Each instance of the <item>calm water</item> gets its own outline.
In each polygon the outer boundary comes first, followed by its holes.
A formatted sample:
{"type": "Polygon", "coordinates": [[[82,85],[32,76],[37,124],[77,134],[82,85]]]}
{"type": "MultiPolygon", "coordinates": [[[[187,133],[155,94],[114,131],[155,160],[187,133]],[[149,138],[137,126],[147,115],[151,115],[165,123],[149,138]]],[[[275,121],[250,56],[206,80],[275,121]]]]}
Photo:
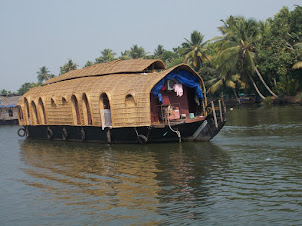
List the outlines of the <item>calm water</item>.
{"type": "Polygon", "coordinates": [[[24,140],[16,135],[18,126],[0,126],[0,225],[75,225],[94,224],[117,225],[141,224],[250,225],[302,225],[302,106],[281,107],[234,107],[233,111],[228,111],[228,122],[219,135],[208,143],[187,143],[135,145],[105,145],[24,140]]]}

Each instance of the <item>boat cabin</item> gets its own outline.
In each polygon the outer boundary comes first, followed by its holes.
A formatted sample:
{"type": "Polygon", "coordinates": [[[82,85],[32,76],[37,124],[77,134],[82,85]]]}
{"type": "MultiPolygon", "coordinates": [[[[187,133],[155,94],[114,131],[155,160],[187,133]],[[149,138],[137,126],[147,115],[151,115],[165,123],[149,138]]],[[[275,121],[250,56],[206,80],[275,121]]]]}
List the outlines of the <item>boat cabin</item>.
{"type": "Polygon", "coordinates": [[[203,120],[206,115],[205,108],[207,104],[205,89],[203,80],[190,66],[182,64],[166,70],[162,60],[156,60],[134,59],[132,60],[118,60],[107,63],[98,64],[72,71],[49,80],[39,87],[35,87],[21,97],[18,104],[20,108],[19,120],[19,124],[25,126],[54,125],[86,126],[118,128],[127,127],[157,126],[172,123],[183,123],[194,120],[203,120]]]}

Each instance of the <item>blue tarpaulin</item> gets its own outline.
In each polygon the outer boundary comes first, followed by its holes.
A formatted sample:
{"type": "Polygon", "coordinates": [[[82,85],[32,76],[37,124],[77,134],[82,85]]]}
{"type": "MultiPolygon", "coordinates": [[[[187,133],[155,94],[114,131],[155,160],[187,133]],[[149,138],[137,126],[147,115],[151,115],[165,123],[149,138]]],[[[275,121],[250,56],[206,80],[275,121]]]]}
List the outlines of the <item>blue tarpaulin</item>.
{"type": "Polygon", "coordinates": [[[2,105],[1,107],[0,105],[0,108],[6,108],[15,107],[17,105],[5,105],[7,106],[2,105]]]}
{"type": "Polygon", "coordinates": [[[151,91],[151,92],[154,96],[158,96],[160,104],[161,102],[162,104],[162,95],[160,92],[161,89],[164,85],[166,80],[170,80],[174,78],[178,80],[179,83],[190,88],[194,88],[195,90],[196,95],[200,98],[203,98],[203,94],[200,88],[199,80],[200,79],[189,72],[184,70],[180,70],[178,71],[173,71],[171,72],[157,83],[153,88],[151,91]]]}

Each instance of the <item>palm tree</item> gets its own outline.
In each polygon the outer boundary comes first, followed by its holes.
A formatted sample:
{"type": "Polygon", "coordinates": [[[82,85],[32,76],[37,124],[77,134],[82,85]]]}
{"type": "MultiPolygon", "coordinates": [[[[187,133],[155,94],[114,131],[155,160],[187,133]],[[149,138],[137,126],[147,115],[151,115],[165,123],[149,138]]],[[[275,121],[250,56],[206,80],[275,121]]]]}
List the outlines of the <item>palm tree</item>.
{"type": "Polygon", "coordinates": [[[203,35],[199,32],[195,30],[191,34],[190,40],[186,39],[185,38],[186,42],[182,43],[180,48],[179,51],[180,54],[185,57],[184,62],[185,63],[192,63],[193,67],[198,71],[199,70],[202,63],[204,61],[208,59],[208,57],[206,53],[207,48],[206,47],[209,41],[207,41],[203,42],[204,35],[203,35]]]}
{"type": "Polygon", "coordinates": [[[93,65],[95,64],[91,61],[87,61],[84,67],[88,67],[93,65]]]}
{"type": "Polygon", "coordinates": [[[41,83],[44,81],[46,81],[54,77],[54,75],[53,74],[49,74],[49,72],[46,66],[44,66],[40,68],[38,72],[35,72],[38,74],[37,79],[38,77],[38,82],[41,83]]]}
{"type": "Polygon", "coordinates": [[[231,88],[233,92],[235,97],[240,104],[240,101],[236,92],[236,83],[240,83],[242,87],[245,87],[245,84],[240,80],[241,76],[237,74],[233,75],[232,75],[229,73],[225,74],[227,75],[220,74],[220,76],[209,81],[207,82],[213,85],[208,89],[207,93],[208,92],[214,93],[216,92],[223,86],[225,86],[231,88]]]}
{"type": "Polygon", "coordinates": [[[123,51],[125,52],[121,52],[121,56],[118,58],[122,60],[127,60],[131,59],[130,55],[130,51],[128,50],[123,51]]]}
{"type": "Polygon", "coordinates": [[[207,82],[211,85],[211,86],[208,91],[209,92],[214,93],[222,87],[222,86],[231,88],[238,102],[240,103],[240,101],[237,94],[235,89],[237,84],[244,88],[246,87],[246,83],[241,80],[241,75],[237,73],[236,72],[234,65],[235,62],[236,64],[236,59],[234,62],[232,57],[228,61],[220,62],[218,61],[222,58],[216,56],[215,52],[216,54],[217,49],[213,49],[214,52],[214,56],[211,62],[215,67],[216,65],[216,70],[218,74],[215,78],[207,82]]]}
{"type": "Polygon", "coordinates": [[[161,58],[165,51],[165,50],[162,45],[158,45],[154,52],[154,58],[161,58]]]}
{"type": "Polygon", "coordinates": [[[148,53],[149,52],[145,52],[144,48],[141,46],[142,47],[138,47],[136,44],[134,45],[130,48],[130,50],[129,54],[132,59],[145,58],[148,53]]]}
{"type": "Polygon", "coordinates": [[[217,57],[216,62],[219,67],[223,67],[227,66],[232,68],[241,75],[243,82],[247,83],[248,78],[252,83],[259,96],[263,99],[266,98],[262,95],[252,77],[255,71],[256,73],[266,88],[273,96],[278,97],[268,86],[262,77],[255,64],[255,55],[256,41],[260,38],[259,33],[259,25],[254,19],[250,19],[246,20],[242,17],[232,17],[232,16],[225,21],[221,21],[225,24],[218,28],[224,36],[216,43],[220,48],[221,50],[217,57]]]}
{"type": "Polygon", "coordinates": [[[117,54],[115,53],[110,49],[103,49],[105,50],[101,51],[102,56],[98,58],[96,58],[96,63],[106,63],[114,60],[115,58],[113,57],[117,54]]]}
{"type": "Polygon", "coordinates": [[[60,67],[60,75],[64,74],[72,70],[78,69],[77,68],[78,65],[75,63],[70,59],[69,59],[67,63],[62,67],[60,67]]]}

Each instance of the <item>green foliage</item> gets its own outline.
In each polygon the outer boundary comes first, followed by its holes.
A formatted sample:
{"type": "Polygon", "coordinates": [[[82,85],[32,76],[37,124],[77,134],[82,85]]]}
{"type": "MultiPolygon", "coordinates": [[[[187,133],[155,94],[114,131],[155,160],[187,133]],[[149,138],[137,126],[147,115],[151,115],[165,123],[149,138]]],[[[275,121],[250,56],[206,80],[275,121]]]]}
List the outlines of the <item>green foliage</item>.
{"type": "Polygon", "coordinates": [[[64,74],[72,70],[78,69],[77,68],[78,65],[74,63],[70,58],[67,63],[64,65],[62,66],[64,67],[60,67],[60,75],[64,74]]]}
{"type": "Polygon", "coordinates": [[[191,33],[190,40],[186,39],[185,40],[187,41],[181,44],[181,48],[178,50],[180,54],[184,57],[184,63],[186,63],[191,64],[196,71],[200,69],[202,62],[203,62],[209,59],[206,52],[207,50],[207,45],[209,41],[207,41],[203,42],[204,35],[203,35],[199,32],[195,30],[191,33]]]}
{"type": "Polygon", "coordinates": [[[95,63],[105,63],[110,62],[116,59],[113,57],[117,54],[115,53],[110,49],[105,49],[102,51],[101,52],[102,55],[98,58],[96,58],[95,63]]]}
{"type": "Polygon", "coordinates": [[[38,72],[36,72],[38,76],[37,76],[39,84],[40,83],[42,83],[50,79],[55,77],[55,75],[51,74],[49,74],[49,72],[47,68],[45,67],[47,66],[44,66],[40,68],[38,72]]]}
{"type": "Polygon", "coordinates": [[[127,60],[131,59],[130,55],[130,51],[128,50],[123,51],[125,52],[121,52],[121,56],[118,58],[122,60],[127,60]]]}
{"type": "Polygon", "coordinates": [[[0,92],[0,95],[7,95],[14,94],[12,92],[4,89],[3,88],[0,92]]]}
{"type": "Polygon", "coordinates": [[[167,60],[166,66],[167,68],[171,68],[182,63],[183,63],[184,59],[184,57],[180,56],[176,57],[178,58],[171,58],[168,62],[167,60]]]}
{"type": "Polygon", "coordinates": [[[217,52],[213,58],[212,62],[215,66],[217,71],[216,78],[211,81],[216,81],[209,90],[214,93],[221,87],[228,87],[234,90],[241,87],[245,88],[251,75],[253,75],[255,70],[255,62],[254,64],[256,43],[259,38],[259,28],[258,24],[255,20],[251,19],[246,20],[244,17],[236,17],[230,16],[227,20],[222,20],[223,24],[219,29],[223,36],[217,37],[215,42],[213,45],[213,51],[217,52]]]}
{"type": "Polygon", "coordinates": [[[25,83],[20,87],[18,91],[18,95],[22,95],[26,93],[28,91],[33,88],[42,85],[38,83],[27,83],[29,82],[25,83]]]}
{"type": "Polygon", "coordinates": [[[163,47],[162,45],[158,45],[154,52],[153,56],[155,57],[153,58],[162,58],[163,55],[166,51],[163,47]]]}
{"type": "Polygon", "coordinates": [[[291,75],[287,75],[283,76],[280,76],[280,80],[278,83],[277,81],[278,87],[281,91],[283,95],[289,95],[293,96],[296,95],[297,91],[299,88],[299,81],[296,79],[291,77],[291,75]]]}
{"type": "Polygon", "coordinates": [[[145,52],[144,48],[141,46],[142,47],[138,47],[138,45],[134,44],[136,45],[133,45],[130,49],[129,54],[130,58],[134,59],[145,58],[147,56],[148,52],[145,52]]]}
{"type": "Polygon", "coordinates": [[[302,40],[302,27],[301,23],[302,19],[302,6],[296,6],[294,10],[290,12],[287,7],[283,7],[273,18],[269,18],[266,22],[268,25],[266,31],[262,34],[262,38],[258,46],[258,57],[257,62],[259,69],[264,75],[264,77],[271,85],[275,84],[278,86],[274,89],[281,94],[294,95],[302,88],[301,83],[301,74],[300,63],[302,59],[302,52],[299,47],[302,40]]]}
{"type": "MultiPolygon", "coordinates": [[[[302,42],[298,42],[300,43],[296,43],[294,46],[296,49],[297,54],[298,58],[300,58],[301,60],[302,56],[301,58],[302,52],[302,42]]],[[[292,68],[295,69],[302,69],[302,61],[299,61],[295,63],[292,68]]]]}
{"type": "Polygon", "coordinates": [[[171,51],[165,50],[161,53],[160,59],[165,63],[165,64],[167,68],[170,68],[182,63],[183,63],[184,59],[185,58],[181,56],[177,53],[171,51]]]}
{"type": "Polygon", "coordinates": [[[91,61],[87,61],[84,67],[86,67],[94,65],[95,64],[91,61]]]}
{"type": "Polygon", "coordinates": [[[263,105],[272,105],[273,103],[273,99],[270,95],[269,97],[267,97],[260,103],[263,105]]]}

